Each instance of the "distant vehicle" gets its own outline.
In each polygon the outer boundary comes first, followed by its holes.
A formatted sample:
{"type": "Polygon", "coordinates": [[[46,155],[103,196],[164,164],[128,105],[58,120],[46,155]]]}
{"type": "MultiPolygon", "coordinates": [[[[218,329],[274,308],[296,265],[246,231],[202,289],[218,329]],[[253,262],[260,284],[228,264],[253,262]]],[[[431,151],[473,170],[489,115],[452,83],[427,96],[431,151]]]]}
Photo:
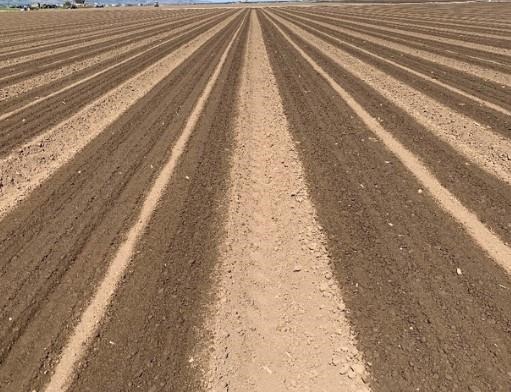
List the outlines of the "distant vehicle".
{"type": "Polygon", "coordinates": [[[94,3],[94,8],[104,8],[104,4],[96,3],[94,3]]]}
{"type": "Polygon", "coordinates": [[[155,1],[154,3],[154,7],[159,7],[159,5],[158,1],[155,1]]]}

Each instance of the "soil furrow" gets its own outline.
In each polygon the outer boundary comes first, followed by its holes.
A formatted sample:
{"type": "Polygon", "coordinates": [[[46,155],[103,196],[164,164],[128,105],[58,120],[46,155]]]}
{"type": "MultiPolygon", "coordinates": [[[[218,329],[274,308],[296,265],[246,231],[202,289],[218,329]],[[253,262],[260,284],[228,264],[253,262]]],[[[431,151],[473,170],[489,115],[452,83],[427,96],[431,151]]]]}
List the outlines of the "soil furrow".
{"type": "Polygon", "coordinates": [[[121,241],[125,230],[132,224],[146,191],[165,160],[204,85],[213,71],[218,50],[241,21],[238,17],[161,82],[88,145],[15,210],[4,218],[0,227],[1,267],[1,285],[5,294],[0,305],[2,320],[12,319],[1,325],[1,350],[0,382],[3,390],[39,389],[45,383],[70,330],[90,297],[98,280],[102,277],[107,266],[104,260],[109,260],[121,241]]]}
{"type": "Polygon", "coordinates": [[[432,53],[426,50],[420,49],[415,49],[410,47],[405,44],[394,43],[382,38],[374,37],[365,33],[352,31],[343,27],[319,21],[313,21],[309,18],[305,18],[295,13],[291,13],[291,16],[302,19],[306,23],[312,22],[329,29],[334,30],[348,37],[352,37],[388,48],[397,51],[400,57],[404,57],[411,56],[415,58],[424,59],[429,63],[438,64],[449,69],[453,69],[464,74],[468,74],[485,81],[489,81],[505,88],[510,86],[509,78],[504,74],[468,63],[432,53]]]}
{"type": "Polygon", "coordinates": [[[94,18],[84,23],[76,23],[71,26],[65,27],[63,31],[58,30],[64,25],[60,20],[57,24],[58,18],[53,23],[53,29],[48,33],[43,33],[39,27],[33,32],[25,32],[23,38],[19,42],[7,39],[0,44],[0,51],[5,54],[5,49],[13,50],[13,48],[24,49],[33,49],[41,45],[50,45],[63,42],[72,42],[79,39],[93,35],[102,35],[104,31],[121,31],[133,27],[153,24],[157,24],[163,21],[171,22],[194,16],[209,15],[216,12],[209,10],[189,10],[188,12],[176,13],[167,13],[151,12],[147,14],[141,13],[128,18],[124,15],[108,20],[102,20],[99,18],[94,18]],[[37,37],[37,41],[33,40],[37,37]]]}
{"type": "MultiPolygon", "coordinates": [[[[18,26],[23,25],[22,31],[17,33],[12,34],[8,32],[2,31],[2,36],[5,37],[5,43],[17,43],[10,38],[19,36],[23,40],[28,41],[35,36],[45,37],[52,33],[55,37],[65,32],[70,34],[81,31],[87,28],[95,28],[99,26],[117,24],[121,25],[131,20],[136,21],[142,19],[146,19],[155,21],[165,19],[179,18],[188,14],[186,12],[170,15],[162,14],[152,11],[145,13],[135,14],[129,17],[130,13],[122,12],[110,12],[111,18],[106,13],[102,15],[100,13],[92,14],[87,19],[86,14],[82,13],[71,15],[67,15],[68,20],[75,20],[69,23],[63,23],[58,14],[53,14],[51,19],[48,22],[46,27],[39,24],[30,28],[27,22],[27,16],[15,15],[20,18],[16,23],[18,26]]],[[[40,19],[40,16],[33,16],[40,19]]],[[[200,14],[196,10],[195,13],[200,14]]]]}
{"type": "Polygon", "coordinates": [[[105,52],[113,48],[139,41],[157,34],[169,31],[188,24],[203,17],[201,16],[196,18],[187,19],[180,21],[168,23],[164,23],[159,26],[144,29],[141,31],[131,32],[121,38],[118,37],[98,43],[72,49],[55,55],[51,55],[11,66],[5,67],[0,70],[4,76],[0,81],[0,89],[38,74],[59,68],[66,64],[79,61],[105,52]]]}
{"type": "MultiPolygon", "coordinates": [[[[131,51],[136,48],[142,47],[148,44],[158,45],[168,37],[173,36],[186,29],[200,23],[204,23],[213,18],[221,15],[219,12],[203,18],[197,19],[197,21],[168,31],[163,31],[142,39],[134,41],[126,45],[118,46],[97,55],[88,57],[75,62],[73,61],[65,64],[58,68],[34,75],[3,88],[0,91],[4,98],[0,100],[0,108],[7,104],[11,107],[18,96],[29,95],[36,89],[52,83],[58,84],[61,79],[66,79],[79,80],[80,72],[86,69],[118,57],[125,57],[126,53],[131,51]]],[[[35,96],[35,100],[41,100],[39,96],[35,96]]],[[[5,113],[1,118],[7,117],[5,113]]]]}
{"type": "Polygon", "coordinates": [[[90,66],[78,67],[71,74],[51,77],[47,83],[42,83],[32,88],[27,88],[21,93],[8,97],[0,102],[0,121],[21,110],[25,110],[26,105],[30,106],[43,100],[65,88],[77,84],[82,83],[82,79],[86,79],[106,70],[140,54],[144,55],[152,48],[160,47],[177,36],[181,35],[184,31],[191,30],[201,24],[204,26],[210,25],[212,21],[228,16],[230,14],[219,14],[195,21],[174,30],[152,36],[123,50],[115,54],[97,62],[90,66]]]}
{"type": "Polygon", "coordinates": [[[355,347],[352,334],[343,312],[344,305],[332,273],[323,235],[315,219],[315,213],[308,195],[301,165],[288,128],[278,90],[267,56],[256,11],[252,10],[246,57],[242,69],[234,131],[235,143],[231,167],[228,211],[219,262],[215,272],[217,279],[217,299],[212,306],[214,316],[205,328],[212,331],[213,343],[204,353],[196,352],[194,358],[211,358],[207,368],[208,391],[242,391],[264,392],[269,391],[307,392],[312,391],[368,392],[365,368],[355,347]]]}
{"type": "MultiPolygon", "coordinates": [[[[378,391],[419,390],[449,391],[458,390],[485,390],[506,391],[511,385],[508,374],[511,364],[509,331],[511,307],[510,277],[482,251],[451,217],[442,211],[427,193],[418,192],[420,184],[381,144],[372,140],[373,135],[325,80],[290,46],[266,18],[263,23],[263,32],[284,104],[284,108],[305,167],[306,177],[319,220],[327,235],[329,252],[334,261],[341,289],[349,311],[348,315],[357,334],[360,349],[371,366],[373,389],[378,391]]],[[[353,91],[351,81],[344,80],[342,86],[353,91]]],[[[320,61],[320,56],[313,54],[315,60],[320,61]]]]}
{"type": "Polygon", "coordinates": [[[33,54],[42,53],[52,50],[79,44],[84,44],[88,41],[116,35],[120,35],[130,31],[136,28],[152,26],[156,24],[154,20],[148,21],[143,19],[141,20],[136,20],[131,23],[122,22],[119,27],[115,25],[101,26],[96,26],[89,31],[82,28],[75,34],[67,32],[63,34],[65,38],[60,35],[56,37],[52,36],[45,38],[38,37],[37,42],[32,42],[23,46],[12,43],[5,47],[9,50],[0,52],[0,61],[6,60],[15,57],[22,57],[33,54]],[[69,33],[73,38],[66,37],[69,33]]]}
{"type": "Polygon", "coordinates": [[[50,128],[79,111],[83,106],[99,97],[116,86],[173,51],[185,44],[217,23],[217,19],[198,26],[194,26],[191,31],[179,32],[175,38],[170,39],[162,45],[151,49],[138,56],[87,80],[71,88],[50,97],[16,114],[0,121],[2,129],[0,133],[0,156],[5,155],[14,149],[45,130],[50,128]]]}
{"type": "Polygon", "coordinates": [[[425,127],[421,125],[409,114],[387,99],[363,81],[355,76],[339,63],[335,62],[315,47],[287,27],[276,21],[278,25],[298,43],[301,48],[324,68],[330,76],[346,89],[357,101],[363,103],[364,108],[402,143],[421,159],[439,180],[442,185],[449,190],[467,207],[476,213],[480,220],[496,233],[507,243],[511,243],[511,228],[509,220],[511,213],[511,185],[507,184],[474,165],[467,164],[467,160],[451,146],[437,137],[425,127]]]}
{"type": "Polygon", "coordinates": [[[410,15],[403,17],[396,16],[371,13],[366,13],[362,15],[354,12],[342,12],[338,10],[326,9],[317,8],[320,10],[328,11],[328,13],[341,16],[366,16],[378,20],[382,20],[405,24],[408,25],[413,22],[413,26],[423,26],[429,29],[439,29],[447,31],[459,32],[464,33],[464,32],[480,34],[499,37],[506,37],[511,36],[511,30],[478,26],[476,23],[465,24],[441,22],[437,20],[433,21],[425,16],[417,18],[410,15]]]}
{"type": "Polygon", "coordinates": [[[302,15],[310,19],[317,20],[332,25],[339,25],[348,30],[366,34],[378,38],[382,38],[389,41],[405,45],[412,48],[424,50],[433,53],[460,61],[473,64],[507,74],[511,73],[511,57],[506,55],[502,55],[465,47],[461,47],[454,45],[423,38],[412,37],[402,33],[383,31],[376,27],[369,26],[338,20],[308,12],[308,13],[299,12],[302,15]]]}
{"type": "Polygon", "coordinates": [[[320,37],[327,42],[378,68],[430,96],[453,110],[464,114],[472,118],[476,121],[487,125],[497,132],[507,137],[511,137],[511,119],[509,113],[511,109],[511,87],[504,88],[500,85],[486,81],[468,74],[460,72],[414,56],[404,56],[397,51],[353,37],[348,36],[336,31],[311,22],[304,23],[302,19],[291,18],[286,14],[275,12],[280,16],[298,25],[311,33],[320,37]],[[416,72],[420,72],[428,78],[433,78],[482,100],[498,105],[502,110],[498,111],[488,107],[484,107],[480,103],[460,94],[447,90],[443,87],[417,77],[416,72]],[[363,52],[361,48],[403,66],[415,72],[410,72],[363,52]]]}
{"type": "MultiPolygon", "coordinates": [[[[172,23],[185,21],[193,17],[184,17],[176,20],[172,19],[143,24],[139,26],[128,27],[124,31],[116,32],[111,32],[111,34],[103,34],[99,37],[94,39],[86,40],[83,44],[77,43],[70,45],[65,45],[61,48],[52,48],[46,49],[42,47],[38,54],[26,55],[19,55],[15,53],[11,55],[7,55],[1,62],[3,71],[2,80],[15,76],[36,63],[37,66],[37,61],[46,61],[42,64],[52,64],[52,58],[60,54],[66,54],[70,57],[77,53],[77,49],[85,50],[88,48],[94,48],[103,43],[110,43],[117,39],[119,43],[122,43],[122,39],[134,37],[136,33],[142,33],[146,31],[153,30],[158,27],[165,27],[172,23]]],[[[38,37],[32,38],[38,42],[38,37]]],[[[199,14],[194,18],[200,18],[199,14]]]]}
{"type": "MultiPolygon", "coordinates": [[[[438,12],[432,12],[432,8],[427,5],[421,8],[416,5],[411,9],[406,10],[398,6],[390,8],[386,7],[376,7],[371,9],[358,7],[354,8],[345,8],[347,12],[360,16],[371,15],[378,17],[384,17],[393,16],[401,19],[408,20],[408,18],[445,23],[451,24],[455,23],[461,26],[483,26],[486,28],[499,28],[509,31],[511,26],[509,23],[501,23],[506,20],[504,10],[508,11],[505,4],[499,11],[496,11],[496,5],[492,4],[491,8],[483,6],[482,9],[477,11],[476,18],[473,14],[468,18],[461,15],[464,10],[462,5],[456,5],[450,10],[441,10],[438,12]],[[480,18],[483,14],[487,18],[480,18]]],[[[343,12],[335,8],[329,7],[327,8],[338,12],[343,12]]],[[[318,7],[323,10],[326,8],[318,7]]]]}
{"type": "Polygon", "coordinates": [[[314,392],[482,391],[510,392],[511,388],[511,3],[426,3],[410,0],[413,4],[178,5],[22,12],[0,12],[0,391],[37,391],[314,392]]]}
{"type": "Polygon", "coordinates": [[[472,84],[476,81],[480,81],[484,85],[489,82],[492,90],[496,88],[500,88],[509,92],[510,86],[509,78],[504,74],[489,70],[487,68],[452,59],[432,53],[426,50],[418,49],[414,49],[404,44],[399,44],[391,42],[383,38],[374,37],[363,33],[358,33],[342,27],[319,21],[312,21],[297,14],[289,12],[289,16],[298,19],[307,24],[311,23],[320,27],[334,32],[340,38],[347,40],[356,40],[363,47],[368,46],[372,47],[375,46],[394,53],[393,61],[405,61],[403,58],[409,57],[420,62],[423,61],[429,67],[439,70],[431,77],[440,77],[445,73],[449,74],[452,70],[457,74],[473,81],[472,84]]]}
{"type": "Polygon", "coordinates": [[[358,17],[353,15],[325,12],[319,12],[317,13],[326,16],[332,16],[341,21],[345,20],[356,23],[358,22],[366,24],[370,24],[389,28],[397,32],[408,33],[418,33],[422,35],[427,35],[436,38],[446,38],[459,42],[461,47],[465,43],[472,43],[496,48],[511,49],[511,40],[493,36],[491,37],[487,37],[479,33],[475,35],[459,32],[452,32],[435,28],[430,28],[418,27],[416,25],[392,22],[386,21],[380,18],[371,18],[370,16],[358,17]]]}
{"type": "Polygon", "coordinates": [[[201,371],[190,357],[201,339],[201,328],[206,304],[210,302],[211,273],[217,258],[217,250],[223,219],[230,154],[232,145],[232,116],[240,75],[238,71],[243,57],[247,28],[246,23],[229,54],[204,109],[164,195],[138,246],[129,273],[116,294],[108,314],[70,390],[78,391],[142,389],[146,390],[199,391],[203,383],[201,371]],[[113,351],[111,341],[116,343],[113,351]]]}

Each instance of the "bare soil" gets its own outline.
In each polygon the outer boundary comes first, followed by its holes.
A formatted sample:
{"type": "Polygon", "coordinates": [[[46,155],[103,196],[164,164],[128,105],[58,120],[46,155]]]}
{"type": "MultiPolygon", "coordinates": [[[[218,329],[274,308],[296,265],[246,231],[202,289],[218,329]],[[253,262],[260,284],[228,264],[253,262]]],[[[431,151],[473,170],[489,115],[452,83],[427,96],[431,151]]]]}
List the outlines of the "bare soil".
{"type": "Polygon", "coordinates": [[[511,3],[443,3],[439,4],[309,4],[216,6],[22,12],[0,13],[0,390],[5,391],[290,391],[511,391],[511,45],[511,3]]]}

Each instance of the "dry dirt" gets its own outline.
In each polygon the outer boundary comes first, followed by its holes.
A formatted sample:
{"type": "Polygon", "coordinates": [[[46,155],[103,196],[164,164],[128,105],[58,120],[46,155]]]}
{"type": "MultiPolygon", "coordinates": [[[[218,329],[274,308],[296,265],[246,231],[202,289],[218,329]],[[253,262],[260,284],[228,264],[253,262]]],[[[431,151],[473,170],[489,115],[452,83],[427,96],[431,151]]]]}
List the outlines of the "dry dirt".
{"type": "Polygon", "coordinates": [[[231,185],[225,243],[221,247],[220,264],[217,272],[219,290],[212,330],[214,343],[207,388],[212,391],[331,391],[337,389],[348,391],[368,391],[362,380],[367,380],[367,374],[355,346],[350,328],[344,316],[345,307],[334,279],[323,235],[315,219],[314,210],[309,198],[301,165],[289,133],[278,90],[266,53],[257,16],[253,12],[240,88],[238,115],[235,125],[236,144],[232,160],[231,185]]]}
{"type": "Polygon", "coordinates": [[[0,14],[0,343],[0,391],[8,391],[333,391],[434,391],[507,392],[511,390],[511,20],[511,3],[252,5],[50,11],[0,14]]]}

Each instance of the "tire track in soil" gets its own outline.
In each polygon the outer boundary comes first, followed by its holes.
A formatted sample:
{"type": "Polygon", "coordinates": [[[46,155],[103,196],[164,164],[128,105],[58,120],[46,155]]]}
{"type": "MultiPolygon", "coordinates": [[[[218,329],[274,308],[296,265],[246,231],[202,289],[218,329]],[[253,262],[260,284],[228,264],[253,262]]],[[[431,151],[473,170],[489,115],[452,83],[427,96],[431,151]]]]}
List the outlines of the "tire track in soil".
{"type": "Polygon", "coordinates": [[[338,84],[342,86],[359,102],[363,102],[365,108],[373,118],[379,119],[379,123],[390,132],[428,167],[443,186],[451,191],[460,202],[476,214],[482,222],[501,238],[506,243],[511,243],[511,230],[509,219],[511,215],[511,186],[475,165],[467,164],[467,160],[449,144],[441,140],[426,128],[418,123],[412,116],[384,97],[362,80],[356,77],[339,63],[334,61],[281,23],[277,21],[278,25],[309,55],[316,60],[319,64],[338,84]]]}
{"type": "Polygon", "coordinates": [[[38,390],[48,379],[62,346],[107,267],[104,261],[111,259],[128,227],[132,225],[145,193],[168,154],[199,95],[214,69],[217,50],[240,23],[240,15],[219,33],[205,43],[189,58],[76,155],[74,159],[59,170],[34,193],[3,219],[0,228],[0,283],[4,294],[0,300],[0,319],[9,321],[0,323],[0,387],[6,391],[17,391],[31,388],[38,390]]]}
{"type": "MultiPolygon", "coordinates": [[[[70,390],[77,391],[120,390],[141,388],[147,390],[195,391],[202,389],[202,373],[190,357],[201,337],[201,328],[206,306],[210,299],[211,272],[217,258],[217,249],[223,221],[230,154],[232,146],[232,115],[239,83],[239,71],[245,49],[248,23],[244,23],[242,29],[229,53],[197,124],[156,211],[139,243],[128,273],[118,290],[106,317],[70,390]]],[[[223,49],[228,40],[224,40],[223,49]]],[[[222,50],[213,52],[221,54],[222,50]]]]}
{"type": "MultiPolygon", "coordinates": [[[[509,276],[468,237],[457,222],[441,210],[427,192],[417,193],[422,186],[382,145],[371,141],[372,134],[352,110],[337,94],[285,40],[265,16],[263,20],[263,33],[293,136],[297,141],[312,199],[317,209],[319,221],[326,232],[329,252],[334,261],[338,279],[349,311],[348,316],[357,334],[358,346],[370,366],[373,390],[388,391],[419,389],[441,391],[466,390],[485,390],[506,391],[510,388],[511,346],[509,335],[511,297],[509,276]]],[[[346,80],[342,87],[351,87],[346,80]]],[[[314,55],[314,61],[321,61],[314,55]]]]}
{"type": "MultiPolygon", "coordinates": [[[[218,23],[219,19],[214,19],[203,24],[178,33],[160,45],[122,63],[88,79],[79,84],[47,98],[42,101],[0,121],[0,157],[4,156],[37,135],[63,121],[81,110],[83,106],[97,99],[120,84],[183,45],[218,23]]],[[[44,91],[50,90],[52,86],[45,86],[44,91]]]]}

